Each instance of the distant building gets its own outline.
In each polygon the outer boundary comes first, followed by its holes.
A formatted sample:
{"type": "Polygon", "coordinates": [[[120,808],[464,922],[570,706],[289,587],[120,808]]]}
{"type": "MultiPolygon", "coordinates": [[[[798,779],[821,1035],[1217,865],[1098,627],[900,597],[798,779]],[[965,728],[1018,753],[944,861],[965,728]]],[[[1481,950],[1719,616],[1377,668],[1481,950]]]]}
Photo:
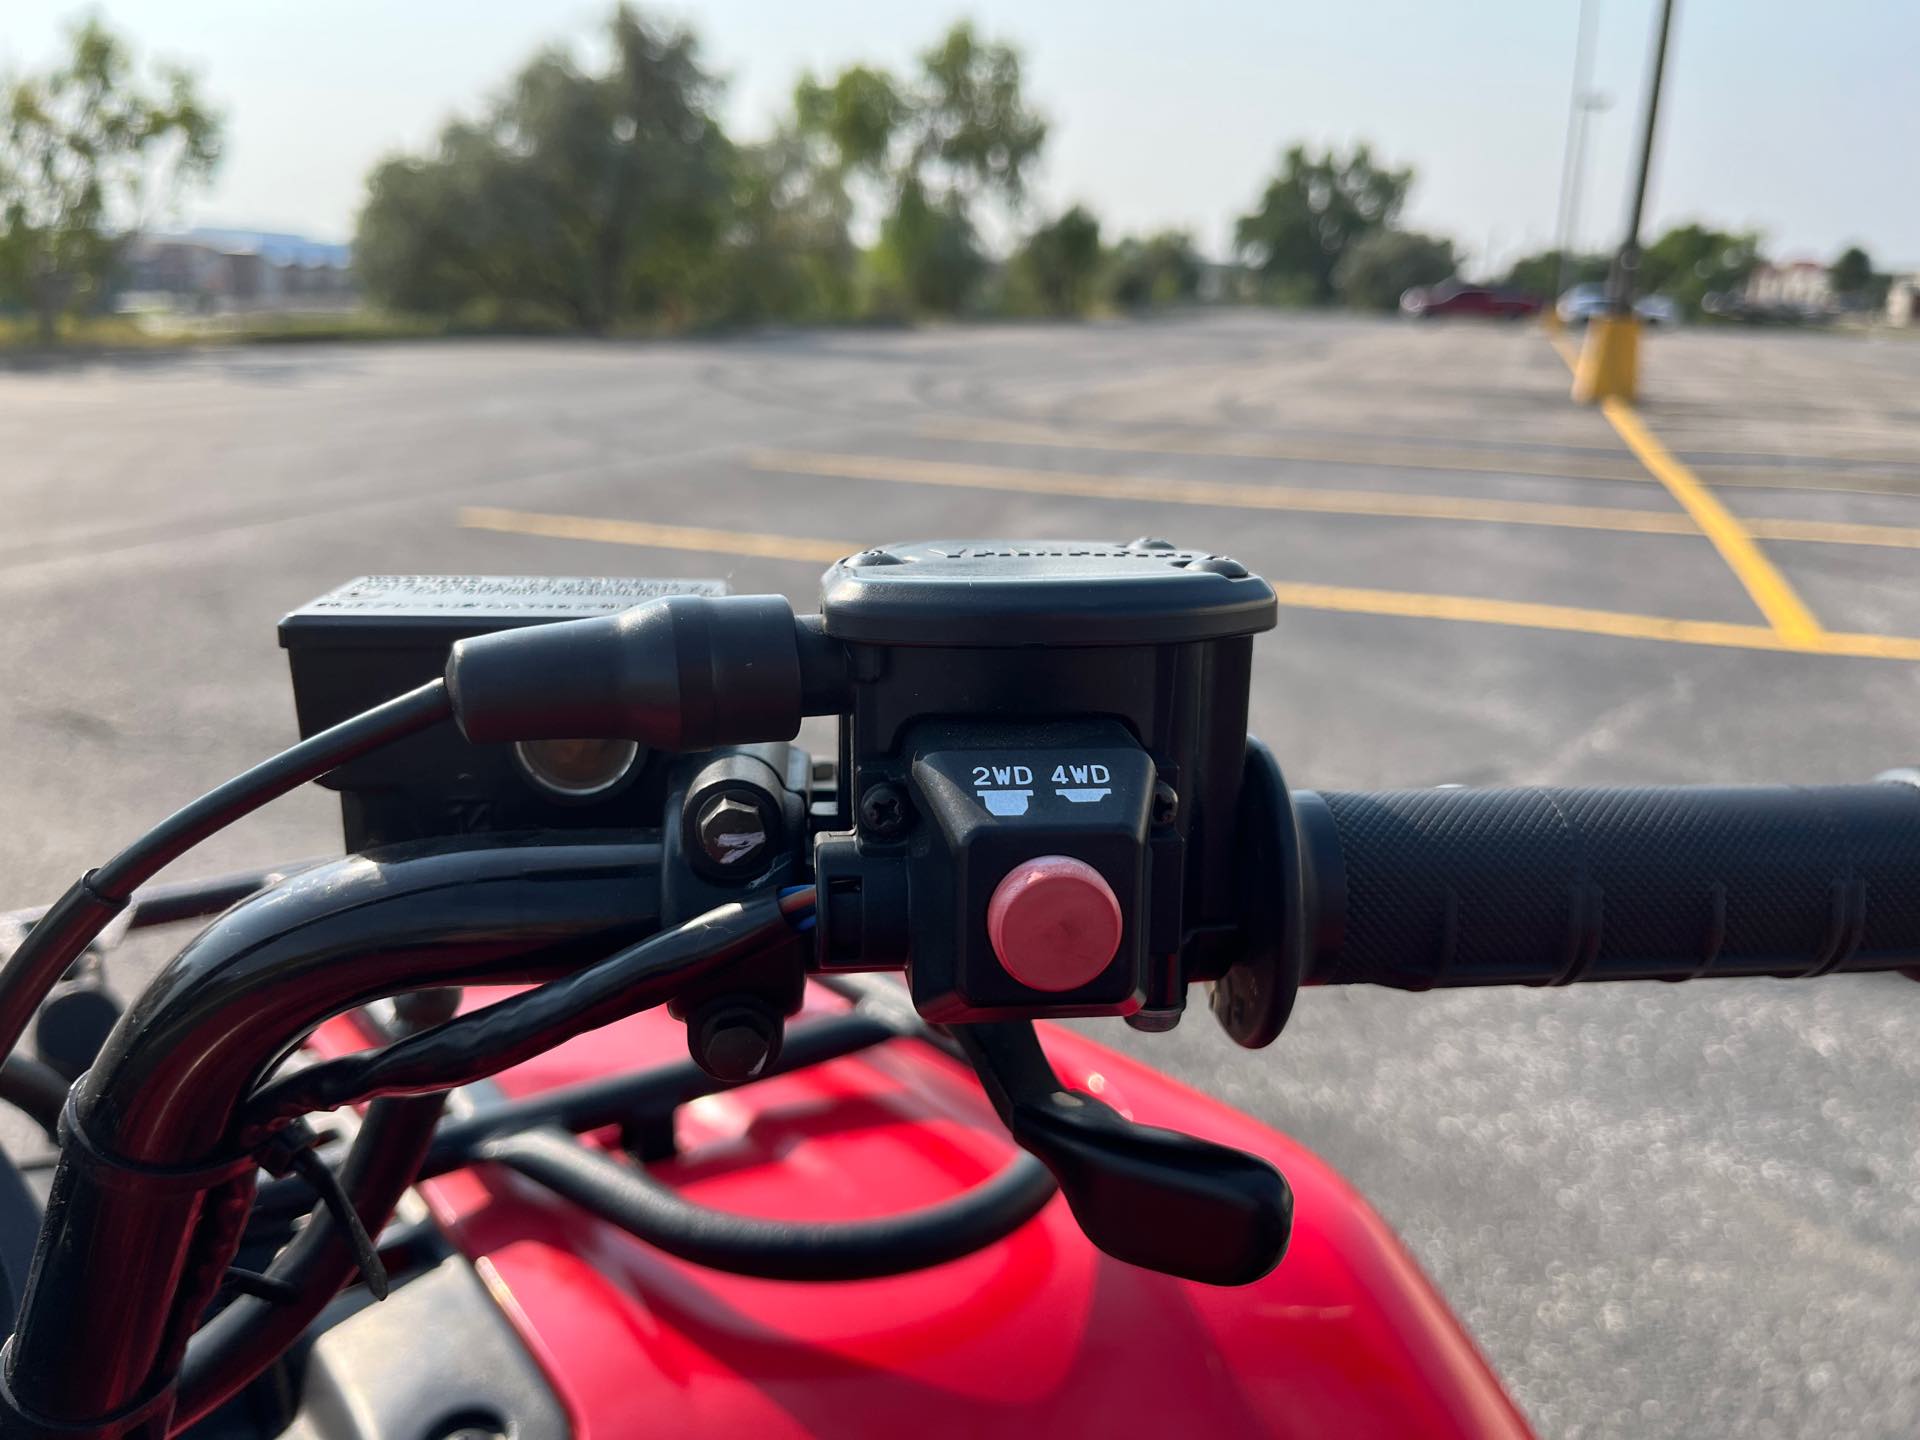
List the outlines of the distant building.
{"type": "Polygon", "coordinates": [[[119,305],[122,310],[169,310],[203,314],[272,311],[334,311],[352,308],[358,300],[348,247],[310,241],[298,236],[262,232],[198,229],[181,234],[139,236],[128,247],[119,305]]]}
{"type": "Polygon", "coordinates": [[[1746,302],[1751,306],[1767,309],[1791,310],[1809,314],[1827,312],[1835,307],[1836,299],[1825,264],[1808,258],[1778,264],[1764,262],[1756,266],[1749,277],[1745,292],[1746,302]]]}

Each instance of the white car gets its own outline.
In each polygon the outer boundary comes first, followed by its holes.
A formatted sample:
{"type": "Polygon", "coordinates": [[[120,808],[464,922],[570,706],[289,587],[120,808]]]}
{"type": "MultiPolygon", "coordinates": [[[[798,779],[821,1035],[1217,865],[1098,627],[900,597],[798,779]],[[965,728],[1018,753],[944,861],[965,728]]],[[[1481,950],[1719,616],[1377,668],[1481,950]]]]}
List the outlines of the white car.
{"type": "MultiPolygon", "coordinates": [[[[1562,322],[1572,326],[1584,325],[1589,319],[1606,312],[1606,286],[1601,283],[1585,283],[1572,287],[1560,297],[1555,310],[1562,322]]],[[[1669,297],[1655,294],[1640,297],[1635,304],[1635,312],[1645,324],[1656,327],[1677,325],[1680,319],[1679,306],[1669,297]]]]}

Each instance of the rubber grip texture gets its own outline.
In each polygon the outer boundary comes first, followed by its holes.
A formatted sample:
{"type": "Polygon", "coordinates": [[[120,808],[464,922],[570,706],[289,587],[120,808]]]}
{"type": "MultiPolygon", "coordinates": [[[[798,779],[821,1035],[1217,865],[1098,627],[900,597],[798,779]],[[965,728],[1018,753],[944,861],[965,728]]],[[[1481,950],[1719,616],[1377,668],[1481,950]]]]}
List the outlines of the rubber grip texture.
{"type": "Polygon", "coordinates": [[[1831,787],[1434,790],[1295,794],[1296,816],[1318,903],[1307,983],[1373,983],[1403,988],[1764,975],[1807,976],[1843,971],[1900,969],[1920,964],[1920,785],[1885,782],[1831,787]]]}

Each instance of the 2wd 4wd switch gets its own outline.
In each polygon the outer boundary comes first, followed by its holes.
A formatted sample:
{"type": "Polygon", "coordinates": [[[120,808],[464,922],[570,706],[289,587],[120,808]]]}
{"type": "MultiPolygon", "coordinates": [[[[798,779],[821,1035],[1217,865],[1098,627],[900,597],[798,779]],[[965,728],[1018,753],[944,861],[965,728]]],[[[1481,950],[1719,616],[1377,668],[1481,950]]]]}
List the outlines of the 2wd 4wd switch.
{"type": "Polygon", "coordinates": [[[909,782],[920,823],[908,848],[907,864],[915,924],[908,967],[916,1004],[928,1018],[947,1023],[1038,1015],[1127,1014],[1139,1008],[1146,914],[1147,839],[1155,766],[1121,725],[1091,721],[1036,729],[935,723],[914,727],[909,782]]]}

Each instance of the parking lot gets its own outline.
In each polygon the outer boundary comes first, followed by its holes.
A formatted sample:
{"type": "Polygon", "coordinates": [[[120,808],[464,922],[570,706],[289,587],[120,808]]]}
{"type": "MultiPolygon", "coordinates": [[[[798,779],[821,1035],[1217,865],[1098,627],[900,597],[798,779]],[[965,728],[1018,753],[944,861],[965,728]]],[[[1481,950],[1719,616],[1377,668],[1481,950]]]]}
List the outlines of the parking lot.
{"type": "MultiPolygon", "coordinates": [[[[293,736],[290,697],[273,627],[284,611],[358,573],[708,574],[809,604],[822,565],[870,542],[939,536],[1166,537],[1232,554],[1276,583],[1282,623],[1259,643],[1252,720],[1297,785],[1381,785],[1855,780],[1920,758],[1920,344],[1826,335],[1684,330],[1647,340],[1642,405],[1605,414],[1570,404],[1565,360],[1534,326],[1415,324],[1243,312],[1139,323],[803,333],[671,345],[483,342],[238,350],[0,370],[0,908],[46,900],[130,833],[293,736]]],[[[1545,1436],[1914,1436],[1920,1418],[1920,986],[1879,976],[1795,988],[1765,981],[1552,992],[1308,993],[1272,1050],[1236,1051],[1199,1008],[1173,1036],[1147,1038],[1102,1021],[1103,1036],[1301,1137],[1343,1169],[1401,1231],[1545,1436]]],[[[302,794],[217,839],[180,869],[204,874],[338,847],[333,797],[302,794]]]]}

